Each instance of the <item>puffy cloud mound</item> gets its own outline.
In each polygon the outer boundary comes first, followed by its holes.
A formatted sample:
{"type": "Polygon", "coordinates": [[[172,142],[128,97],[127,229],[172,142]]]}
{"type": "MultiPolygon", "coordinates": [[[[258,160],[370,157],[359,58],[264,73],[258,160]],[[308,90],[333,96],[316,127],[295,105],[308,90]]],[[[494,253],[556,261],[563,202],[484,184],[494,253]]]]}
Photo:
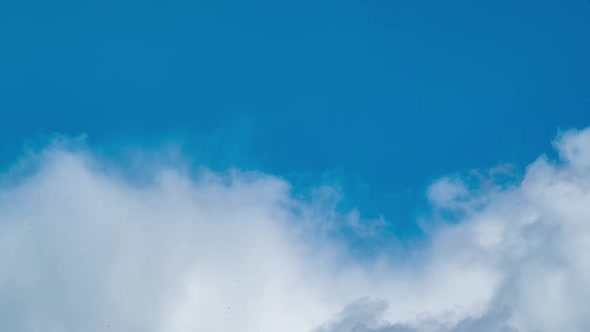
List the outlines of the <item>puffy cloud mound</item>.
{"type": "MultiPolygon", "coordinates": [[[[590,130],[564,132],[555,143],[560,159],[553,162],[542,156],[530,165],[521,179],[501,183],[488,179],[476,185],[457,176],[436,181],[428,191],[433,213],[422,222],[428,241],[423,246],[399,252],[382,251],[376,259],[361,261],[348,254],[345,243],[327,235],[335,222],[360,231],[359,237],[375,236],[379,228],[367,232],[358,210],[339,215],[331,205],[295,196],[285,181],[265,174],[234,171],[221,174],[204,171],[192,176],[179,167],[159,167],[149,181],[139,181],[89,151],[55,145],[28,159],[37,167],[19,173],[19,166],[3,175],[0,190],[0,329],[8,331],[294,331],[337,332],[465,331],[590,331],[590,130]]],[[[142,173],[141,166],[135,165],[133,170],[142,173]]]]}

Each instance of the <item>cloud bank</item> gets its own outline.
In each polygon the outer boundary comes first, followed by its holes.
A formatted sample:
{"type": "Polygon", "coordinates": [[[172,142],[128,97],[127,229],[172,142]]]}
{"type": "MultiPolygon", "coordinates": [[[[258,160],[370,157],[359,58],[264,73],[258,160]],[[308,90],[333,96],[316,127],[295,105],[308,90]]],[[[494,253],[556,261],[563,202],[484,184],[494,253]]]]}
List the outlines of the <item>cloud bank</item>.
{"type": "Polygon", "coordinates": [[[149,181],[135,181],[116,164],[106,162],[88,149],[72,149],[58,143],[24,160],[37,166],[24,174],[18,166],[2,175],[0,191],[0,329],[7,331],[245,331],[324,332],[479,331],[590,331],[590,129],[565,132],[554,142],[560,159],[553,161],[543,156],[528,166],[523,177],[509,182],[486,181],[485,185],[475,185],[457,175],[436,181],[427,192],[433,212],[421,222],[428,239],[427,244],[401,253],[384,250],[374,259],[362,261],[349,255],[346,243],[328,236],[329,230],[342,224],[360,232],[359,236],[377,236],[383,220],[364,222],[358,211],[340,215],[331,205],[295,195],[286,181],[265,174],[235,171],[217,173],[202,171],[192,175],[180,166],[157,167],[149,181]]]}

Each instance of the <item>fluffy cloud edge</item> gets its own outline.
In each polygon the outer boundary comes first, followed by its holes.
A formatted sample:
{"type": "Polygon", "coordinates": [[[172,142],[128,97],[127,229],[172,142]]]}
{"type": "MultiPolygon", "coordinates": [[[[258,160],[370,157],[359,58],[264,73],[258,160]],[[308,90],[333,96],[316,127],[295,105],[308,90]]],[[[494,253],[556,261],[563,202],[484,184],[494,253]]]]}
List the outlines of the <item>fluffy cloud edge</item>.
{"type": "Polygon", "coordinates": [[[19,331],[113,330],[176,331],[314,331],[318,332],[451,331],[584,331],[590,328],[590,318],[584,308],[590,307],[590,165],[590,129],[563,132],[554,143],[560,159],[553,162],[542,156],[527,167],[523,178],[500,184],[492,180],[474,189],[460,177],[444,178],[434,183],[426,192],[434,211],[452,210],[451,222],[424,221],[430,244],[403,254],[413,258],[402,263],[390,258],[401,253],[383,251],[377,260],[363,261],[350,257],[345,243],[327,236],[334,223],[344,223],[366,236],[377,234],[384,220],[363,221],[358,210],[343,215],[335,211],[333,205],[294,196],[287,181],[257,172],[232,171],[221,174],[204,170],[189,175],[184,165],[149,165],[148,182],[133,182],[115,163],[105,162],[90,150],[73,148],[60,142],[24,158],[12,171],[5,174],[0,190],[0,286],[0,315],[6,330],[19,331]]]}

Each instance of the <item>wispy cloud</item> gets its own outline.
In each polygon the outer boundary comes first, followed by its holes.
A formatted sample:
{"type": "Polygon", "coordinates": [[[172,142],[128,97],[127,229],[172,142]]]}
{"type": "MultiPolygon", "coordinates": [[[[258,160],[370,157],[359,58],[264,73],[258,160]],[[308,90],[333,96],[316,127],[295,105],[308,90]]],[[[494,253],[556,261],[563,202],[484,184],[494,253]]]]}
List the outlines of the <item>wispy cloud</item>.
{"type": "MultiPolygon", "coordinates": [[[[88,150],[53,146],[30,158],[39,166],[17,180],[6,182],[0,190],[0,328],[9,331],[306,331],[328,332],[456,331],[585,331],[590,329],[590,135],[590,130],[565,132],[554,142],[561,159],[552,161],[543,156],[528,166],[522,180],[473,186],[458,176],[438,180],[427,192],[434,211],[452,210],[452,220],[423,221],[429,244],[402,254],[413,258],[399,262],[400,252],[381,252],[376,260],[360,262],[347,253],[346,244],[326,235],[327,223],[341,222],[364,236],[378,234],[384,220],[364,221],[356,210],[340,215],[331,204],[300,199],[292,194],[288,183],[279,178],[254,172],[231,171],[223,174],[204,171],[190,176],[183,165],[155,167],[150,181],[139,184],[111,163],[107,163],[88,150]]],[[[12,173],[3,175],[9,179],[17,176],[12,173]]]]}

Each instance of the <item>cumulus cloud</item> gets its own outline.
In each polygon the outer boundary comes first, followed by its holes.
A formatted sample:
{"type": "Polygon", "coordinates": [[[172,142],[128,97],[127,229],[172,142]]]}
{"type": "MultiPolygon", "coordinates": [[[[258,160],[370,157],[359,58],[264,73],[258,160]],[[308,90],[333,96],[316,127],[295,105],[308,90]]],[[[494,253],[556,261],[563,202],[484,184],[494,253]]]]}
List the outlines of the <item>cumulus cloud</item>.
{"type": "Polygon", "coordinates": [[[139,174],[150,168],[150,181],[137,181],[118,164],[104,161],[89,149],[74,149],[58,144],[25,159],[36,166],[23,173],[20,166],[4,174],[0,192],[0,328],[7,331],[313,331],[317,332],[470,331],[590,331],[590,129],[563,133],[554,143],[561,159],[552,161],[542,156],[528,166],[522,179],[476,186],[457,176],[436,181],[427,192],[434,212],[422,222],[428,241],[421,247],[398,252],[383,251],[368,261],[349,255],[345,241],[328,235],[333,227],[350,227],[364,237],[377,235],[385,220],[364,221],[357,210],[342,214],[314,194],[307,200],[293,194],[287,181],[257,172],[192,173],[181,165],[133,167],[139,174]],[[451,215],[436,211],[452,210],[451,215]]]}

